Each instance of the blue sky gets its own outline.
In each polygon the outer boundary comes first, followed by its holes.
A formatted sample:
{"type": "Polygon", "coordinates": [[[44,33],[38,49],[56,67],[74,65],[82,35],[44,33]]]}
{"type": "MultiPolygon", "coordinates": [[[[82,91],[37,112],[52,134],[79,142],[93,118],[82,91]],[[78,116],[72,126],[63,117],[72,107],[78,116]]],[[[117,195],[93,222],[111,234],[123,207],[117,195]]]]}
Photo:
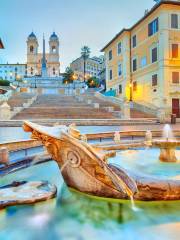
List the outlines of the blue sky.
{"type": "Polygon", "coordinates": [[[77,57],[79,56],[81,47],[84,45],[88,45],[91,49],[92,55],[98,55],[100,54],[99,50],[118,32],[124,27],[128,27],[132,25],[143,16],[145,9],[150,9],[154,4],[153,0],[80,0],[0,0],[0,36],[4,43],[6,49],[0,51],[0,63],[9,62],[9,63],[24,62],[26,61],[26,40],[29,33],[33,30],[39,39],[40,51],[42,47],[42,37],[44,32],[47,42],[51,33],[55,30],[59,36],[60,40],[60,51],[61,71],[63,71],[68,64],[77,57]]]}

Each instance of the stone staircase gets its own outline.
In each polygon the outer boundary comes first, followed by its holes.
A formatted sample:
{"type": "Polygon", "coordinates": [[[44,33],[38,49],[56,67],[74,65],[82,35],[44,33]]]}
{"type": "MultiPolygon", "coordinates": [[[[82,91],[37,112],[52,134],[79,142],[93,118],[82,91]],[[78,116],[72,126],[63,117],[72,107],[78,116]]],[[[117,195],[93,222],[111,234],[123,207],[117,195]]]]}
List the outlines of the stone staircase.
{"type": "Polygon", "coordinates": [[[16,107],[22,107],[24,103],[26,103],[31,99],[33,98],[35,94],[27,93],[16,93],[12,95],[7,102],[8,104],[11,108],[12,109],[16,107]]]}
{"type": "MultiPolygon", "coordinates": [[[[95,96],[93,91],[89,91],[83,95],[77,96],[72,96],[53,94],[42,94],[38,95],[35,101],[28,107],[24,107],[22,111],[18,112],[13,118],[13,120],[34,119],[120,119],[121,113],[121,105],[107,101],[99,98],[95,96]]],[[[8,105],[12,106],[22,105],[31,96],[28,94],[20,93],[16,95],[15,94],[11,100],[10,98],[8,105]]],[[[153,118],[153,115],[144,113],[133,109],[131,112],[131,118],[153,118]]]]}

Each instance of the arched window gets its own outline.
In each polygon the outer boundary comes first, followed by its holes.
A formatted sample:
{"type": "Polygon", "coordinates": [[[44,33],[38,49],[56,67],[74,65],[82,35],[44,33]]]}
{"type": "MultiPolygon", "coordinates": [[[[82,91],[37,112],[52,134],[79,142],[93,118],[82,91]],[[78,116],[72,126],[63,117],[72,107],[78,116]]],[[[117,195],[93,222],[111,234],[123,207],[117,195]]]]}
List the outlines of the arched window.
{"type": "Polygon", "coordinates": [[[52,46],[52,52],[55,53],[56,53],[56,47],[54,46],[52,46]]]}
{"type": "Polygon", "coordinates": [[[54,67],[53,69],[53,75],[55,75],[56,74],[55,69],[54,67]]]}
{"type": "Polygon", "coordinates": [[[34,52],[34,48],[31,44],[30,49],[30,53],[33,53],[34,52]]]}

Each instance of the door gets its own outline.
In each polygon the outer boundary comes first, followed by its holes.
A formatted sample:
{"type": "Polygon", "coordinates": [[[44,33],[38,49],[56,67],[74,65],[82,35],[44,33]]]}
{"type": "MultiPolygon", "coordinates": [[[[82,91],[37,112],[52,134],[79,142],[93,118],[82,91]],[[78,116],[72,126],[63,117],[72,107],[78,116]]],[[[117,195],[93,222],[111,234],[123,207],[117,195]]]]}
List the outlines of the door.
{"type": "Polygon", "coordinates": [[[172,113],[177,115],[176,116],[176,117],[180,117],[180,100],[178,99],[172,99],[172,113]]]}

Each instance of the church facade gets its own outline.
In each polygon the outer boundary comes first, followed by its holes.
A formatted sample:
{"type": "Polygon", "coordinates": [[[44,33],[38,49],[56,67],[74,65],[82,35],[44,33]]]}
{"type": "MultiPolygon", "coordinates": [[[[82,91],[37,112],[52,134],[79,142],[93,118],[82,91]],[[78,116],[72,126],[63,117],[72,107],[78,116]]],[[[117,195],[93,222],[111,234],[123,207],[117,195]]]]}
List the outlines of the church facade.
{"type": "Polygon", "coordinates": [[[49,41],[49,51],[47,54],[45,44],[45,40],[43,37],[43,51],[41,54],[39,51],[39,43],[37,38],[35,34],[33,32],[28,36],[27,43],[27,77],[39,76],[48,77],[59,77],[60,73],[59,49],[59,39],[55,32],[50,36],[49,41]]]}

